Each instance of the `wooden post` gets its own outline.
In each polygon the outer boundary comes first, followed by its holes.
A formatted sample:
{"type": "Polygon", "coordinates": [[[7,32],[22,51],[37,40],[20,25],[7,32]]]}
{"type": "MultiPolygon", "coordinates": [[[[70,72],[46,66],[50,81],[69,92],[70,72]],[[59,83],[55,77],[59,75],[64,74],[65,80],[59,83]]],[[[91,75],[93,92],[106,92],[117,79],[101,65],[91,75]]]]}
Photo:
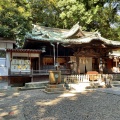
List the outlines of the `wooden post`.
{"type": "Polygon", "coordinates": [[[116,69],[118,73],[118,63],[117,65],[118,58],[116,56],[116,69]]]}
{"type": "Polygon", "coordinates": [[[77,74],[80,74],[80,70],[79,63],[79,56],[76,56],[76,61],[77,65],[76,69],[77,67],[77,74]]]}
{"type": "Polygon", "coordinates": [[[32,76],[31,80],[33,83],[33,67],[31,70],[31,76],[32,76]]]}
{"type": "Polygon", "coordinates": [[[57,42],[57,61],[56,61],[58,64],[58,48],[59,42],[57,42]]]}
{"type": "Polygon", "coordinates": [[[116,59],[116,69],[117,67],[117,57],[116,59]]]}
{"type": "Polygon", "coordinates": [[[10,82],[11,70],[12,69],[8,68],[8,85],[10,85],[10,82]]]}
{"type": "Polygon", "coordinates": [[[38,60],[39,64],[39,71],[40,69],[40,53],[39,56],[39,62],[38,60]]]}

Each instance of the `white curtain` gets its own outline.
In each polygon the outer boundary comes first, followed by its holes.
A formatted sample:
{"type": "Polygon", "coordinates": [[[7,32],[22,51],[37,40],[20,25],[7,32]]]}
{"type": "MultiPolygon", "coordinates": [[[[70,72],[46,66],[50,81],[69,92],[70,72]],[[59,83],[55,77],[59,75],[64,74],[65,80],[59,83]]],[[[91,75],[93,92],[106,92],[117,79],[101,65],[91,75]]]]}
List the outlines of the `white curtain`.
{"type": "Polygon", "coordinates": [[[86,67],[87,71],[92,71],[92,57],[88,57],[87,60],[88,58],[88,63],[86,63],[86,67]]]}
{"type": "Polygon", "coordinates": [[[85,65],[86,67],[87,72],[88,71],[92,71],[92,57],[84,57],[86,58],[82,57],[79,57],[79,63],[80,69],[80,73],[85,73],[86,72],[85,69],[85,65]]]}

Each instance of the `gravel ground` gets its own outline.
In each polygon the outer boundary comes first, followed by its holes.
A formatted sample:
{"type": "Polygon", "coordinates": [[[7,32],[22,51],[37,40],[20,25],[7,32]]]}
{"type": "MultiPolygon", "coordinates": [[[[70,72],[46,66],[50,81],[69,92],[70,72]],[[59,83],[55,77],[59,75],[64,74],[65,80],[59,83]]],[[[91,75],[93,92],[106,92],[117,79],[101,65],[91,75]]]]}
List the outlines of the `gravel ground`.
{"type": "Polygon", "coordinates": [[[0,92],[0,120],[120,120],[120,96],[112,94],[108,94],[103,92],[97,91],[90,91],[82,93],[76,93],[78,94],[73,93],[55,94],[47,94],[44,92],[38,89],[34,90],[21,91],[17,92],[9,91],[9,94],[5,94],[2,92],[0,92]]]}

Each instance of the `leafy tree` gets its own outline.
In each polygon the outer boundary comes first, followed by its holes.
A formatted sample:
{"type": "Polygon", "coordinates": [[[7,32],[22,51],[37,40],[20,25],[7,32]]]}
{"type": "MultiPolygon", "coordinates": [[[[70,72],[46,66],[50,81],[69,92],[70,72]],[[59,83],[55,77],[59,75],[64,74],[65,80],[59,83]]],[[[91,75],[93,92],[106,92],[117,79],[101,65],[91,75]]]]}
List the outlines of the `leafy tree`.
{"type": "MultiPolygon", "coordinates": [[[[113,0],[105,1],[107,0],[54,0],[47,2],[46,0],[40,1],[42,0],[38,0],[34,3],[32,3],[31,10],[32,8],[33,21],[36,23],[40,23],[48,26],[64,28],[71,28],[75,23],[79,22],[83,29],[89,31],[93,31],[98,30],[102,35],[103,36],[109,39],[118,40],[120,40],[119,31],[119,27],[118,25],[120,21],[120,15],[116,14],[119,8],[118,7],[120,6],[118,2],[113,0]],[[113,24],[118,26],[116,28],[111,27],[112,23],[113,24]],[[106,8],[105,5],[105,4],[107,4],[106,8]]],[[[36,0],[32,0],[34,1],[36,0]]]]}
{"type": "Polygon", "coordinates": [[[59,2],[57,4],[57,8],[61,9],[60,10],[59,16],[61,20],[61,22],[60,22],[62,27],[65,28],[71,28],[72,25],[79,21],[80,25],[84,27],[91,22],[92,18],[92,13],[91,15],[90,11],[86,11],[85,4],[82,2],[75,0],[66,0],[68,1],[64,0],[59,0],[59,2]]]}
{"type": "Polygon", "coordinates": [[[97,9],[97,14],[94,14],[94,18],[92,22],[91,21],[90,26],[95,26],[90,28],[95,29],[99,31],[100,31],[100,32],[102,35],[103,36],[106,38],[114,40],[120,40],[119,37],[120,39],[119,33],[120,35],[119,27],[120,29],[120,15],[117,14],[118,9],[117,2],[114,3],[112,0],[110,1],[106,3],[105,3],[103,7],[99,7],[98,11],[97,9]]]}
{"type": "Polygon", "coordinates": [[[0,19],[1,17],[0,22],[0,36],[3,37],[11,38],[17,40],[17,42],[20,46],[21,45],[23,41],[22,41],[24,36],[26,32],[26,31],[30,30],[30,19],[29,4],[25,1],[27,0],[1,0],[0,5],[0,19]]]}
{"type": "Polygon", "coordinates": [[[110,39],[116,40],[120,40],[120,15],[116,13],[120,10],[120,3],[116,0],[1,0],[0,5],[0,36],[14,38],[21,47],[25,33],[31,29],[31,24],[38,24],[50,27],[54,27],[70,29],[75,23],[79,22],[83,29],[84,30],[89,31],[93,31],[97,30],[101,33],[103,37],[110,39]]]}
{"type": "Polygon", "coordinates": [[[51,27],[57,27],[57,26],[59,19],[59,12],[57,8],[56,7],[56,0],[29,0],[29,1],[31,8],[32,20],[34,21],[31,21],[35,24],[39,24],[51,27]]]}

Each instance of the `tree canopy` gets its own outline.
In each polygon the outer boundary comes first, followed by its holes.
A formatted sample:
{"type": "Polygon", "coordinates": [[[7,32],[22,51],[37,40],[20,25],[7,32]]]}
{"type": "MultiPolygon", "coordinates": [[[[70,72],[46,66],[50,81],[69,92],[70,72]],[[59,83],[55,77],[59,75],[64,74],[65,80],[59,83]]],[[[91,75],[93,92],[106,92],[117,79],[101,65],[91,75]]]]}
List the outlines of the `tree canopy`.
{"type": "Polygon", "coordinates": [[[1,0],[0,5],[0,37],[5,37],[15,39],[19,45],[21,45],[23,41],[22,40],[25,34],[29,29],[30,31],[30,26],[31,22],[30,19],[30,15],[31,15],[29,11],[30,10],[29,5],[26,1],[27,0],[1,0]]]}
{"type": "Polygon", "coordinates": [[[22,44],[25,33],[31,29],[32,22],[34,24],[44,25],[44,26],[61,28],[70,29],[75,23],[79,22],[82,27],[83,30],[90,31],[99,31],[102,35],[104,37],[108,39],[115,40],[119,40],[120,42],[120,3],[116,0],[1,0],[0,7],[0,36],[7,37],[11,37],[17,40],[18,44],[20,45],[22,44]]]}

